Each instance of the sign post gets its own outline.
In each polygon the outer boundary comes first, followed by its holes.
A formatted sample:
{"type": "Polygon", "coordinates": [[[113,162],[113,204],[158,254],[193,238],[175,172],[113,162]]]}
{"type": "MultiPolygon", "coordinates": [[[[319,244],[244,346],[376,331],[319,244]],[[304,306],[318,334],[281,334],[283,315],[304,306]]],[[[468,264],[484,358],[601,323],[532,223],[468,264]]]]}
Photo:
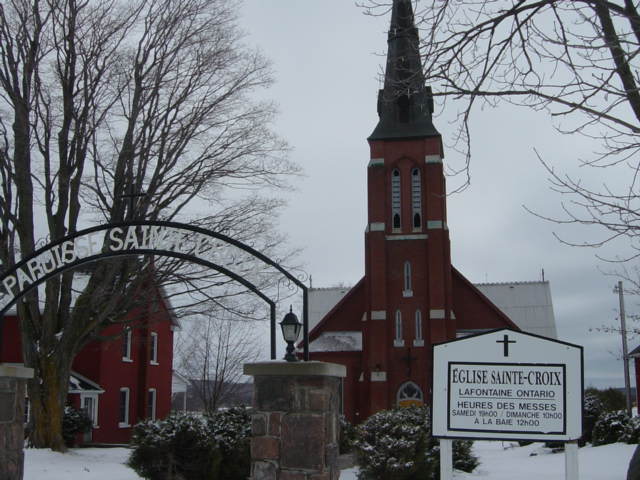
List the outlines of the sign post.
{"type": "Polygon", "coordinates": [[[502,329],[434,345],[433,350],[433,395],[432,430],[434,437],[442,439],[463,438],[497,440],[566,441],[566,479],[571,480],[578,479],[577,442],[582,434],[583,378],[583,351],[581,346],[507,329],[502,329]]]}

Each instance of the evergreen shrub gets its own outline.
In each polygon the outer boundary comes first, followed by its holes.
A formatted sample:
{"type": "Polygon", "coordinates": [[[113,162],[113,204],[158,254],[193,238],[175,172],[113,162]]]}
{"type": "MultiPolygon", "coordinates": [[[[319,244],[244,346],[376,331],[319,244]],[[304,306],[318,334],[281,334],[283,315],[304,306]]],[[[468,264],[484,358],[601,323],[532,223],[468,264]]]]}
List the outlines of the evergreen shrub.
{"type": "MultiPolygon", "coordinates": [[[[430,427],[429,410],[424,407],[411,407],[378,412],[367,419],[364,423],[357,427],[357,437],[354,447],[360,469],[359,480],[410,480],[414,479],[439,480],[439,442],[431,436],[430,427]]],[[[478,459],[471,454],[472,441],[456,441],[453,446],[454,468],[470,472],[478,465],[478,459]]]]}
{"type": "Polygon", "coordinates": [[[596,391],[590,389],[585,392],[584,399],[583,422],[583,435],[580,443],[583,444],[587,442],[592,442],[592,433],[598,418],[605,412],[604,405],[596,391]]]}
{"type": "Polygon", "coordinates": [[[344,454],[351,453],[352,450],[357,437],[357,431],[355,426],[348,421],[344,415],[340,415],[339,419],[340,425],[339,452],[340,454],[344,454]]]}
{"type": "Polygon", "coordinates": [[[601,415],[595,424],[592,434],[592,442],[593,446],[597,446],[619,442],[626,442],[629,437],[630,424],[630,420],[626,412],[621,410],[614,412],[606,412],[601,415]]]}
{"type": "Polygon", "coordinates": [[[132,453],[127,464],[135,470],[138,475],[149,480],[173,480],[178,479],[201,480],[244,480],[249,476],[250,464],[249,440],[250,436],[250,417],[244,409],[236,408],[217,413],[210,417],[181,413],[173,414],[163,420],[145,420],[134,427],[131,441],[132,453]]]}
{"type": "Polygon", "coordinates": [[[92,420],[84,410],[79,410],[72,406],[66,406],[64,412],[62,423],[62,436],[67,447],[75,447],[77,434],[89,432],[93,426],[92,420]]]}

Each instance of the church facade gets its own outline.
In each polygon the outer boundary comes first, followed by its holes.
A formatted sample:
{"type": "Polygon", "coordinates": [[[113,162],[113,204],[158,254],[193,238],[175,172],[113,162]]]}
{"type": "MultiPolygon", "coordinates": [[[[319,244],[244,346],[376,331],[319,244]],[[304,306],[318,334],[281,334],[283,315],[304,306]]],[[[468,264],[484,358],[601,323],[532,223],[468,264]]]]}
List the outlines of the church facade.
{"type": "Polygon", "coordinates": [[[419,52],[419,41],[410,0],[395,0],[393,5],[384,86],[378,97],[378,124],[369,138],[370,156],[367,169],[368,189],[368,221],[365,236],[365,272],[362,280],[342,296],[309,333],[311,359],[343,364],[348,368],[343,388],[344,413],[350,421],[359,422],[377,411],[399,405],[430,403],[432,345],[467,334],[504,327],[518,329],[517,325],[451,265],[449,233],[447,226],[446,191],[443,163],[444,156],[442,140],[432,121],[433,101],[430,88],[426,86],[419,52]]]}

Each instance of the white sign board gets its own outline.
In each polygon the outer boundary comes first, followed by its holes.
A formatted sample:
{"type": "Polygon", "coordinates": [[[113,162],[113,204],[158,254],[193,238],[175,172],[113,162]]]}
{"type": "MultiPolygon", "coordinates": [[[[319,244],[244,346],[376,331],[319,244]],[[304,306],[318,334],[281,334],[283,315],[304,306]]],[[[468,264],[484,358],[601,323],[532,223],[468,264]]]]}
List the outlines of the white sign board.
{"type": "Polygon", "coordinates": [[[583,370],[582,347],[508,329],[502,329],[440,344],[434,346],[432,427],[434,436],[444,438],[461,438],[551,440],[565,441],[578,439],[582,433],[583,370]]]}

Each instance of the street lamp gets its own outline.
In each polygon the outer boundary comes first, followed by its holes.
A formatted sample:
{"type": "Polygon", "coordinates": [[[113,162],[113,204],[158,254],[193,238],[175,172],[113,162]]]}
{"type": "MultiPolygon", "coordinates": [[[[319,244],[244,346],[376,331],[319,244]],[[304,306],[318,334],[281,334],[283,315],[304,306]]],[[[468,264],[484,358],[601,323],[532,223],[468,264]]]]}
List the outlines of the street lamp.
{"type": "Polygon", "coordinates": [[[286,314],[284,318],[280,324],[284,339],[287,343],[287,352],[284,358],[288,362],[298,361],[298,359],[294,353],[295,349],[294,344],[298,338],[302,327],[302,325],[298,320],[297,316],[292,311],[292,307],[290,307],[290,312],[286,314]]]}

